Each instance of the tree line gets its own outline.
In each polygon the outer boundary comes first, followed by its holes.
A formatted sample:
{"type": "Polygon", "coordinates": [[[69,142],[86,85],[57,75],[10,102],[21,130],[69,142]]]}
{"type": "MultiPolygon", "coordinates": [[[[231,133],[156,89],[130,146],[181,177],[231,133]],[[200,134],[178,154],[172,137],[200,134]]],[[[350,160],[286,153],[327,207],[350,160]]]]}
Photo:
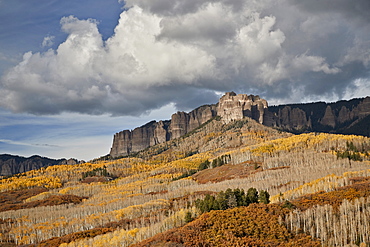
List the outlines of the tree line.
{"type": "Polygon", "coordinates": [[[215,196],[209,194],[203,199],[197,199],[195,203],[196,206],[200,211],[202,213],[208,212],[212,210],[225,210],[231,208],[242,206],[247,206],[252,203],[262,203],[267,204],[271,201],[269,200],[270,196],[267,191],[261,190],[259,193],[256,188],[249,188],[246,194],[243,189],[238,188],[233,190],[229,188],[225,191],[221,191],[215,196]]]}

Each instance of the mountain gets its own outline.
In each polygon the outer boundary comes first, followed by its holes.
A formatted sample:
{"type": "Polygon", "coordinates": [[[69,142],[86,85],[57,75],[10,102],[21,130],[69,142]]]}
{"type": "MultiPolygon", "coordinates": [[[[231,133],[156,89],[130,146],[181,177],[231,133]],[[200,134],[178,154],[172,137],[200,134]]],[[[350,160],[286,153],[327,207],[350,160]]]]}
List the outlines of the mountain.
{"type": "Polygon", "coordinates": [[[249,117],[261,123],[264,121],[264,112],[267,107],[267,102],[257,96],[240,94],[238,95],[232,92],[225,94],[220,100],[218,104],[212,105],[204,105],[188,113],[184,112],[178,112],[172,115],[171,120],[157,122],[153,121],[146,124],[131,131],[129,130],[125,130],[115,134],[112,147],[110,153],[110,157],[121,157],[143,150],[148,147],[171,140],[175,139],[186,134],[202,125],[216,116],[220,116],[224,122],[229,122],[233,120],[239,120],[245,117],[249,117]]]}
{"type": "Polygon", "coordinates": [[[233,92],[229,92],[222,96],[217,104],[211,105],[204,105],[188,113],[184,112],[178,112],[172,115],[171,120],[157,122],[153,121],[146,124],[133,130],[125,130],[115,134],[110,152],[110,156],[115,158],[124,156],[141,151],[149,147],[175,139],[188,133],[215,117],[221,117],[222,121],[225,123],[246,118],[251,118],[264,125],[293,133],[316,132],[325,132],[345,134],[354,134],[370,136],[370,96],[363,99],[355,99],[348,101],[339,101],[335,103],[326,103],[322,102],[303,104],[295,104],[275,106],[269,106],[266,100],[262,99],[258,96],[242,94],[236,94],[233,92]]]}
{"type": "Polygon", "coordinates": [[[273,114],[273,125],[270,126],[278,127],[284,130],[291,131],[295,133],[302,133],[306,131],[319,132],[326,132],[344,134],[355,134],[367,136],[370,136],[370,96],[362,99],[354,99],[347,101],[340,101],[333,103],[328,103],[322,102],[302,104],[295,104],[275,106],[269,106],[268,111],[273,114]]]}
{"type": "Polygon", "coordinates": [[[41,168],[55,165],[70,164],[76,164],[79,162],[74,159],[65,160],[67,159],[61,159],[57,160],[39,156],[35,155],[27,158],[23,157],[6,154],[2,154],[0,157],[0,176],[10,176],[16,174],[25,172],[41,168]]]}
{"type": "MultiPolygon", "coordinates": [[[[109,159],[109,157],[75,165],[56,165],[27,172],[0,180],[0,246],[61,246],[65,247],[86,246],[292,246],[365,246],[370,243],[370,198],[369,187],[370,137],[321,133],[305,133],[297,135],[261,124],[261,108],[265,109],[264,100],[229,94],[224,99],[224,116],[217,115],[183,135],[155,145],[123,158],[109,159]],[[255,118],[246,117],[242,114],[249,114],[255,118]]],[[[214,109],[221,109],[218,103],[214,109]]]]}

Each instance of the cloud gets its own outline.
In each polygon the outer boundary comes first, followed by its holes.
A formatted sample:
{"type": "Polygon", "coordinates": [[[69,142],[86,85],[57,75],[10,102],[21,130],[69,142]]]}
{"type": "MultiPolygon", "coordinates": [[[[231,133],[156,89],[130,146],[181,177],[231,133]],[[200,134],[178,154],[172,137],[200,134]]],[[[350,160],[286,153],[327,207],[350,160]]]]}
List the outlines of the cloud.
{"type": "MultiPolygon", "coordinates": [[[[264,1],[198,0],[181,1],[157,0],[128,0],[112,36],[104,40],[98,28],[99,23],[93,19],[81,20],[73,16],[63,17],[60,22],[61,28],[68,36],[57,48],[40,53],[29,52],[24,54],[22,62],[8,71],[0,80],[0,106],[16,112],[26,112],[34,114],[59,114],[63,112],[73,112],[90,114],[139,115],[171,103],[180,109],[188,109],[201,104],[214,102],[218,99],[217,92],[232,90],[248,94],[253,93],[279,101],[307,98],[334,97],[340,98],[349,95],[346,91],[360,79],[367,82],[370,57],[370,34],[365,31],[369,20],[360,8],[367,9],[367,1],[360,1],[351,7],[343,0],[332,9],[328,7],[333,1],[324,0],[322,10],[316,3],[312,6],[297,0],[264,1]]],[[[42,45],[51,46],[52,36],[46,36],[42,45]]]]}
{"type": "Polygon", "coordinates": [[[317,2],[313,2],[309,3],[308,1],[300,0],[290,0],[289,2],[296,5],[300,8],[311,13],[328,13],[328,12],[341,14],[347,18],[361,19],[366,22],[370,22],[370,18],[369,14],[370,8],[370,2],[366,0],[359,0],[355,2],[350,1],[346,0],[325,0],[317,2]]]}
{"type": "Polygon", "coordinates": [[[31,143],[19,142],[11,140],[4,139],[0,139],[0,143],[1,142],[13,145],[30,146],[36,146],[47,147],[54,148],[58,148],[61,147],[57,145],[47,144],[31,143]]]}
{"type": "Polygon", "coordinates": [[[44,39],[42,43],[42,47],[51,47],[54,43],[55,36],[48,36],[44,37],[44,39]]]}

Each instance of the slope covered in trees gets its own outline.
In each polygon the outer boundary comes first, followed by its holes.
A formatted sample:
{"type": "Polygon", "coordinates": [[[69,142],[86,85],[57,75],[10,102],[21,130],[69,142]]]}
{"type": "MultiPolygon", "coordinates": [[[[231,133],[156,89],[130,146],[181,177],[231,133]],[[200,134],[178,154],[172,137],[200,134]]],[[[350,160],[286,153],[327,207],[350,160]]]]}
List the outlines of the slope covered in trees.
{"type": "Polygon", "coordinates": [[[322,246],[319,240],[313,240],[308,234],[295,234],[289,231],[285,225],[281,223],[281,219],[280,212],[282,209],[275,206],[253,204],[247,207],[241,207],[220,211],[212,211],[201,216],[192,222],[180,228],[175,229],[162,233],[140,243],[131,246],[133,247],[154,246],[235,246],[316,246],[322,246]]]}
{"type": "MultiPolygon", "coordinates": [[[[224,210],[217,205],[210,213],[205,213],[192,222],[182,227],[170,230],[134,245],[131,247],[152,246],[323,246],[338,246],[368,244],[370,240],[370,224],[367,219],[370,215],[370,196],[369,185],[370,177],[352,179],[354,184],[338,188],[330,192],[322,192],[306,195],[289,202],[270,204],[256,204],[257,201],[247,207],[234,207],[224,210]]],[[[219,200],[207,196],[203,202],[212,205],[219,200]]],[[[240,194],[240,190],[233,190],[234,193],[240,194]]]]}
{"type": "Polygon", "coordinates": [[[0,212],[0,242],[12,246],[30,244],[36,246],[127,246],[147,240],[160,233],[158,243],[182,241],[183,246],[188,240],[192,244],[206,243],[210,246],[221,246],[228,242],[238,244],[254,244],[262,246],[296,246],[308,242],[315,246],[322,243],[356,243],[369,242],[363,217],[368,217],[366,213],[367,198],[366,185],[359,185],[368,181],[359,177],[370,177],[369,155],[370,139],[352,135],[310,134],[293,135],[263,126],[250,119],[232,122],[226,125],[217,119],[214,119],[186,136],[155,146],[129,157],[113,160],[98,159],[89,163],[70,165],[60,165],[43,168],[0,180],[0,189],[4,198],[1,203],[10,205],[6,211],[0,212]],[[66,204],[49,204],[37,207],[29,207],[24,205],[41,205],[54,199],[73,196],[80,201],[66,204]],[[365,227],[358,232],[352,232],[347,229],[338,230],[347,214],[353,222],[352,228],[361,224],[365,227]],[[327,225],[326,234],[320,230],[323,224],[315,215],[332,219],[334,230],[327,225]],[[360,186],[356,193],[348,192],[353,198],[343,196],[338,199],[334,195],[325,193],[338,193],[344,185],[343,191],[352,190],[360,186]],[[247,199],[253,192],[248,193],[250,188],[254,188],[261,200],[271,204],[254,204],[255,200],[247,199]],[[307,208],[301,207],[297,200],[306,200],[307,208]],[[208,207],[208,201],[217,201],[214,207],[208,207]],[[310,202],[301,196],[312,194],[310,202]],[[41,191],[34,193],[25,193],[41,187],[41,191]],[[207,174],[213,174],[213,178],[206,181],[207,174]],[[339,155],[346,152],[356,156],[339,155]],[[359,215],[356,207],[364,210],[359,215]],[[335,210],[343,212],[342,216],[338,215],[335,210]],[[19,195],[10,200],[9,195],[19,195]],[[227,236],[223,239],[217,235],[227,236]],[[316,202],[323,200],[324,204],[316,202]],[[268,227],[262,228],[265,223],[268,227]]]}

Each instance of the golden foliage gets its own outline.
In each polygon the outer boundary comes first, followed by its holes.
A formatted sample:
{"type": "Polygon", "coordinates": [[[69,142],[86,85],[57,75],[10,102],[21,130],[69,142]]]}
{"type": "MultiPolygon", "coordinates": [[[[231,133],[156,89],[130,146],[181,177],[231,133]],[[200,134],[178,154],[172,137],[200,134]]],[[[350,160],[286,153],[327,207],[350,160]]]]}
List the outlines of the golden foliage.
{"type": "Polygon", "coordinates": [[[290,233],[286,227],[281,222],[279,215],[283,211],[274,205],[264,205],[252,204],[249,206],[230,209],[222,211],[212,211],[203,215],[197,219],[183,227],[162,233],[135,245],[132,247],[150,246],[155,244],[160,245],[166,243],[169,245],[183,244],[185,246],[298,246],[294,244],[300,243],[304,246],[320,246],[320,242],[314,240],[305,234],[297,235],[290,233]]]}
{"type": "MultiPolygon", "coordinates": [[[[335,150],[340,151],[346,149],[346,142],[352,142],[357,146],[369,147],[369,139],[362,137],[324,134],[311,134],[293,135],[262,127],[255,129],[250,127],[257,123],[250,121],[241,128],[216,128],[220,123],[211,123],[205,132],[197,132],[184,143],[181,139],[162,145],[169,145],[163,153],[157,154],[153,151],[144,152],[139,158],[127,158],[74,165],[53,166],[25,173],[20,176],[1,180],[0,190],[4,191],[41,186],[48,188],[48,192],[28,198],[26,202],[37,202],[56,196],[73,195],[88,198],[75,205],[62,205],[10,211],[0,213],[0,219],[4,219],[0,229],[4,229],[1,238],[21,244],[31,244],[58,237],[69,236],[69,242],[59,242],[63,246],[127,246],[148,238],[158,233],[184,225],[185,216],[189,210],[194,218],[200,213],[191,205],[198,199],[202,199],[205,194],[215,192],[229,188],[245,188],[254,187],[265,190],[273,189],[275,194],[282,190],[283,199],[293,199],[310,191],[315,192],[321,190],[330,191],[341,185],[348,185],[351,177],[365,175],[370,171],[364,171],[367,162],[355,162],[352,167],[346,167],[346,160],[335,161],[335,150]],[[247,166],[251,171],[242,176],[238,174],[230,176],[230,180],[215,183],[199,184],[191,178],[179,179],[185,174],[198,169],[199,165],[206,160],[212,160],[223,155],[230,155],[232,162],[222,168],[230,170],[239,166],[247,166]],[[79,182],[85,173],[97,169],[105,169],[112,177],[110,181],[86,184],[79,182]],[[250,162],[257,163],[260,168],[254,169],[250,162]],[[329,161],[336,164],[331,167],[327,165],[329,161]],[[343,174],[343,170],[352,172],[343,174]],[[312,179],[311,183],[302,184],[312,179]],[[291,190],[301,184],[300,188],[291,190]],[[109,231],[98,230],[107,228],[109,231]],[[325,176],[331,173],[336,175],[325,176]]],[[[163,234],[163,239],[181,239],[190,244],[208,244],[216,246],[245,245],[262,245],[271,243],[277,246],[292,246],[317,245],[317,241],[304,234],[290,233],[284,225],[286,212],[274,205],[235,209],[222,212],[213,212],[180,229],[180,234],[175,232],[163,234]]],[[[318,200],[326,200],[318,195],[313,197],[312,204],[319,204],[318,200]]],[[[356,191],[350,191],[347,200],[356,191]]],[[[217,171],[209,169],[210,173],[217,171]]]]}
{"type": "Polygon", "coordinates": [[[13,177],[6,179],[2,179],[0,182],[0,190],[1,192],[5,191],[14,190],[24,189],[28,189],[36,187],[42,187],[50,189],[63,187],[60,178],[55,178],[55,177],[40,175],[42,176],[32,177],[27,177],[23,176],[17,177],[13,177]]]}

